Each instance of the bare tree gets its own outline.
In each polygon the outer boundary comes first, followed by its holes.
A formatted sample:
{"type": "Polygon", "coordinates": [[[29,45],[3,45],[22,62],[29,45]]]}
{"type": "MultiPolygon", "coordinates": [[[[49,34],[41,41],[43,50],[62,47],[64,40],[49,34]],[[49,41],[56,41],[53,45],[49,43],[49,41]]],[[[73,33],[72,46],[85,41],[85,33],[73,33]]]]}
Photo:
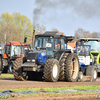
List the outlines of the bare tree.
{"type": "Polygon", "coordinates": [[[75,37],[86,38],[90,38],[91,37],[91,33],[89,31],[85,31],[85,30],[81,28],[77,28],[79,29],[75,31],[75,37]]]}
{"type": "Polygon", "coordinates": [[[35,29],[35,33],[38,34],[38,31],[41,35],[42,34],[46,31],[46,27],[42,25],[41,26],[38,24],[36,24],[35,27],[36,28],[32,27],[35,29]]]}

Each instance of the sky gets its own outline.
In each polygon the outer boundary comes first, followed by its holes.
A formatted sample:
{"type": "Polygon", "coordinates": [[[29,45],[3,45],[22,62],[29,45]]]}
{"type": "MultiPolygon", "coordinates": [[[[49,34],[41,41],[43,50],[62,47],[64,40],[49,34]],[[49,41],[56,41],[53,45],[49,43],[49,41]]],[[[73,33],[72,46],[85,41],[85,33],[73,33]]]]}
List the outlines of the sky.
{"type": "Polygon", "coordinates": [[[46,27],[46,31],[50,31],[53,28],[57,29],[61,32],[62,32],[67,35],[70,36],[70,35],[73,36],[75,32],[78,28],[81,28],[92,33],[93,32],[100,32],[100,0],[0,0],[0,14],[8,12],[10,14],[12,14],[14,12],[20,12],[21,15],[25,15],[26,16],[31,20],[33,25],[35,26],[38,23],[46,27]]]}

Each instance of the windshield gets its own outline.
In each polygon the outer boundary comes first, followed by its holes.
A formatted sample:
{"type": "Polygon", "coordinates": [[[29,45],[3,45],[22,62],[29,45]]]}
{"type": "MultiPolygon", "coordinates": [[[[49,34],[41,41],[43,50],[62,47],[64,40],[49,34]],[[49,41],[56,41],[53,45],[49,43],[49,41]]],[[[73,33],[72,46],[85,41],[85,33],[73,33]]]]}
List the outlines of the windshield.
{"type": "Polygon", "coordinates": [[[89,56],[90,52],[90,45],[77,45],[77,49],[76,47],[77,51],[77,55],[78,55],[85,56],[83,55],[89,56]]]}
{"type": "Polygon", "coordinates": [[[24,55],[24,47],[22,46],[12,46],[11,51],[11,56],[22,56],[23,53],[24,55]]]}
{"type": "Polygon", "coordinates": [[[4,53],[9,54],[10,54],[11,48],[11,46],[10,45],[6,45],[4,48],[4,53]]]}
{"type": "Polygon", "coordinates": [[[0,49],[0,54],[3,54],[4,53],[4,49],[0,49]]]}
{"type": "Polygon", "coordinates": [[[98,51],[100,54],[100,42],[94,41],[89,41],[84,44],[86,45],[91,45],[91,50],[96,51],[98,51]]]}
{"type": "Polygon", "coordinates": [[[54,54],[53,53],[53,38],[51,37],[36,37],[35,40],[34,49],[36,52],[36,47],[39,47],[41,49],[46,49],[47,50],[47,54],[50,55],[54,54]]]}

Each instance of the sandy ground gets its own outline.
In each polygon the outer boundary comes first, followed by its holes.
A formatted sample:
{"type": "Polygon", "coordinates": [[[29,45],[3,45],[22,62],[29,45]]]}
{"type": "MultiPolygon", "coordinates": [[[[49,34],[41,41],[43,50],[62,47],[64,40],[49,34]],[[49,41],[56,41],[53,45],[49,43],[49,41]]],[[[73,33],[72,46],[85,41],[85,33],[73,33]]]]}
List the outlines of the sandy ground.
{"type": "Polygon", "coordinates": [[[55,82],[50,82],[36,81],[17,81],[13,78],[0,78],[0,88],[10,89],[13,88],[11,89],[16,88],[37,88],[41,87],[39,88],[50,87],[61,87],[70,86],[68,87],[73,86],[80,86],[87,85],[85,86],[96,85],[100,85],[100,77],[96,79],[98,80],[94,82],[59,82],[61,81],[55,82]]]}
{"type": "MultiPolygon", "coordinates": [[[[87,85],[85,86],[96,85],[100,85],[100,78],[97,78],[97,81],[93,82],[59,82],[61,81],[57,82],[50,82],[34,81],[17,81],[13,78],[0,78],[0,88],[4,89],[8,89],[21,88],[37,88],[52,87],[59,87],[74,86],[80,86],[87,85]]],[[[2,99],[5,100],[100,100],[100,98],[97,99],[96,96],[98,94],[69,94],[71,95],[67,94],[61,95],[62,94],[52,95],[50,96],[43,93],[42,93],[37,96],[31,96],[23,97],[19,96],[6,99],[2,99]]],[[[2,100],[1,98],[0,100],[2,100]]],[[[100,93],[99,94],[100,96],[100,93]]]]}

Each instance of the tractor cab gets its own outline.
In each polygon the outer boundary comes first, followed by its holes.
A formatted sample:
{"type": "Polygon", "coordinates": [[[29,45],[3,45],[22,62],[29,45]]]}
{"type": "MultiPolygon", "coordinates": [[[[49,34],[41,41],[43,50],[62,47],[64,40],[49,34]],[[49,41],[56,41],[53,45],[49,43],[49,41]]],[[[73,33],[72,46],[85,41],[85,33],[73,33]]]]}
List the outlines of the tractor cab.
{"type": "Polygon", "coordinates": [[[90,52],[91,46],[89,45],[77,45],[76,50],[79,60],[79,64],[84,66],[89,65],[93,64],[92,63],[91,57],[90,56],[90,52]],[[91,62],[90,63],[90,61],[91,61],[91,62]]]}
{"type": "Polygon", "coordinates": [[[0,54],[3,54],[4,52],[4,46],[0,45],[0,54]]]}
{"type": "Polygon", "coordinates": [[[76,44],[77,44],[77,53],[80,56],[79,52],[78,52],[78,48],[80,50],[81,47],[82,46],[78,47],[78,45],[83,45],[84,49],[85,49],[86,44],[87,46],[90,45],[92,47],[88,49],[89,50],[90,61],[92,62],[90,63],[91,66],[91,63],[92,63],[93,66],[96,66],[97,69],[97,72],[100,72],[100,39],[99,38],[81,38],[77,40],[76,44]],[[92,60],[92,61],[91,60],[92,60]]]}
{"type": "Polygon", "coordinates": [[[91,47],[90,51],[90,55],[93,61],[93,65],[94,64],[100,67],[100,39],[96,38],[87,38],[89,39],[85,38],[82,38],[78,40],[77,43],[78,44],[86,45],[90,45],[91,47]]]}
{"type": "Polygon", "coordinates": [[[24,47],[20,42],[16,41],[10,41],[10,43],[8,43],[5,45],[3,54],[0,55],[0,69],[2,72],[3,73],[8,73],[6,72],[12,73],[13,71],[13,65],[14,61],[18,58],[20,58],[24,57],[24,47]]]}
{"type": "Polygon", "coordinates": [[[43,61],[42,60],[44,61],[43,62],[46,62],[47,59],[54,58],[58,60],[59,60],[61,55],[65,50],[66,52],[67,46],[67,41],[72,41],[73,39],[73,37],[71,36],[67,37],[62,34],[60,34],[57,32],[46,32],[43,34],[39,34],[35,36],[34,51],[35,55],[38,51],[39,55],[37,56],[39,56],[38,61],[41,62],[43,61]],[[42,59],[40,58],[43,58],[44,55],[45,57],[44,56],[45,60],[42,59]]]}
{"type": "Polygon", "coordinates": [[[10,43],[7,43],[5,46],[4,50],[4,54],[5,54],[7,58],[13,59],[20,58],[24,56],[24,47],[20,42],[14,41],[10,41],[10,43]]]}
{"type": "Polygon", "coordinates": [[[53,37],[49,37],[41,36],[36,36],[35,40],[34,51],[38,50],[41,51],[46,51],[47,55],[52,57],[53,55],[53,37]]]}

